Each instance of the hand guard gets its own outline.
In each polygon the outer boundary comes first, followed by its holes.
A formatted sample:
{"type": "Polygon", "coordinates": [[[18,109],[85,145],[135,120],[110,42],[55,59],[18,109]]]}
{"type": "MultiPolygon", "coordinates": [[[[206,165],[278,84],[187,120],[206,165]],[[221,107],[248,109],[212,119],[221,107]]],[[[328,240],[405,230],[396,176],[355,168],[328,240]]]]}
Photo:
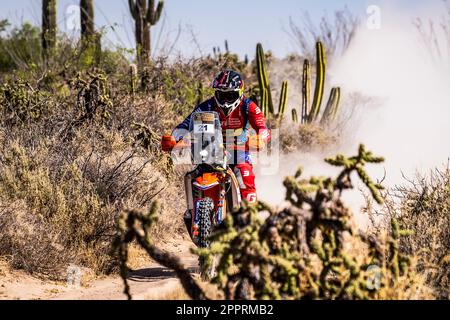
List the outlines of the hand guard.
{"type": "Polygon", "coordinates": [[[174,137],[172,136],[163,136],[162,138],[161,145],[161,149],[165,152],[170,152],[175,147],[177,143],[174,137]]]}

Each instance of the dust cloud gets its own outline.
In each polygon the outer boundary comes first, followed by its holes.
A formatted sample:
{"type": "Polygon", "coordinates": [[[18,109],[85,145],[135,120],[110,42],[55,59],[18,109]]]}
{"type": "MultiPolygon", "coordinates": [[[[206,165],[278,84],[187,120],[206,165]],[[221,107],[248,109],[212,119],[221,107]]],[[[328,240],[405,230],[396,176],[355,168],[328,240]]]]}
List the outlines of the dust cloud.
{"type": "MultiPolygon", "coordinates": [[[[440,61],[433,60],[429,49],[425,46],[412,22],[412,17],[406,14],[393,17],[385,16],[379,30],[369,30],[365,25],[361,26],[347,51],[328,66],[328,87],[341,86],[343,94],[342,112],[349,108],[349,96],[356,94],[369,98],[373,103],[356,103],[352,118],[342,129],[340,143],[324,152],[285,154],[280,155],[278,172],[273,175],[265,175],[257,170],[257,186],[260,199],[275,205],[283,201],[285,191],[281,184],[284,176],[294,174],[299,164],[305,168],[305,175],[335,175],[336,170],[323,162],[323,157],[341,153],[354,156],[360,143],[364,143],[374,154],[383,156],[387,159],[383,165],[369,166],[368,171],[374,180],[383,180],[384,186],[391,187],[405,182],[403,175],[413,178],[416,172],[425,173],[436,167],[441,167],[448,163],[450,155],[450,76],[449,61],[444,60],[440,61]]],[[[358,212],[364,200],[360,194],[351,193],[346,198],[353,210],[358,212]]],[[[438,41],[448,50],[445,34],[438,41]]],[[[300,104],[299,100],[290,102],[300,104]]]]}

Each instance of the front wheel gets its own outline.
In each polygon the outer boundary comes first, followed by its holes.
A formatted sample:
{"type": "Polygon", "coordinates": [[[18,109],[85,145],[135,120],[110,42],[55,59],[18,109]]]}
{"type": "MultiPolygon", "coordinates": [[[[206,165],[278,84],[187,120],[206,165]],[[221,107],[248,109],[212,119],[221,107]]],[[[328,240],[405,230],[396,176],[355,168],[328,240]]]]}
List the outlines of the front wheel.
{"type": "MultiPolygon", "coordinates": [[[[211,219],[213,210],[214,208],[214,204],[212,200],[208,198],[204,198],[206,199],[199,200],[198,207],[198,222],[199,224],[198,245],[201,248],[208,248],[210,245],[210,237],[212,230],[212,223],[211,219]]],[[[215,269],[215,265],[214,261],[206,261],[206,258],[200,257],[199,259],[200,275],[203,280],[210,280],[214,275],[215,269]]]]}

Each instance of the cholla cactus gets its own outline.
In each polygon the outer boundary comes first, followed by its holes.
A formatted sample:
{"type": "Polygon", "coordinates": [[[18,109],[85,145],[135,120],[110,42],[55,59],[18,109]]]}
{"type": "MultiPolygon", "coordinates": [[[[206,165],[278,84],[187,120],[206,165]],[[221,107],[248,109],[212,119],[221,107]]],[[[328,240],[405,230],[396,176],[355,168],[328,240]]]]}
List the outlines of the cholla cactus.
{"type": "Polygon", "coordinates": [[[377,264],[380,268],[381,276],[380,287],[395,287],[396,276],[406,272],[410,261],[406,256],[399,257],[395,250],[399,234],[407,235],[406,231],[399,232],[393,226],[393,234],[385,244],[379,239],[363,234],[358,235],[354,230],[351,211],[342,203],[340,196],[343,190],[352,188],[350,176],[356,170],[377,201],[381,201],[378,190],[382,187],[373,183],[366,175],[363,167],[365,163],[379,163],[383,158],[375,157],[361,145],[357,156],[348,158],[341,155],[325,160],[331,164],[343,167],[343,171],[336,179],[321,177],[313,177],[309,179],[301,179],[302,170],[298,171],[295,176],[286,178],[284,184],[287,190],[286,198],[292,205],[278,213],[261,202],[253,206],[244,205],[237,213],[228,216],[223,228],[217,232],[213,239],[211,248],[195,250],[199,255],[210,259],[214,256],[220,257],[216,277],[212,280],[224,293],[226,298],[285,299],[323,298],[328,299],[360,299],[377,298],[377,291],[368,285],[371,275],[370,266],[377,264]],[[362,255],[362,260],[345,250],[343,245],[345,234],[352,235],[356,240],[369,246],[369,253],[362,255]],[[262,222],[258,217],[259,211],[269,211],[270,217],[262,222]]]}
{"type": "Polygon", "coordinates": [[[81,73],[77,74],[76,78],[72,81],[74,86],[78,90],[77,99],[77,105],[82,114],[72,125],[75,127],[81,124],[87,120],[96,120],[98,114],[104,121],[110,118],[110,109],[112,108],[113,104],[110,93],[109,84],[106,75],[101,71],[96,70],[96,71],[87,73],[87,77],[83,77],[81,73]]]}
{"type": "Polygon", "coordinates": [[[47,102],[48,98],[48,94],[41,90],[34,88],[25,80],[19,78],[13,81],[5,81],[5,83],[0,86],[0,112],[4,112],[8,114],[7,120],[6,121],[16,125],[21,125],[33,121],[37,121],[50,112],[47,102]]]}
{"type": "Polygon", "coordinates": [[[148,213],[141,212],[132,210],[123,212],[119,218],[118,223],[118,234],[113,243],[113,248],[119,258],[120,266],[120,274],[124,282],[124,293],[130,301],[132,298],[127,280],[128,276],[128,269],[127,265],[128,253],[128,248],[129,244],[135,241],[148,253],[150,257],[162,265],[175,271],[187,293],[194,299],[201,300],[207,299],[203,291],[187,269],[183,265],[178,257],[157,248],[151,240],[151,230],[152,226],[157,220],[157,214],[159,210],[159,203],[153,202],[148,213]]]}
{"type": "MultiPolygon", "coordinates": [[[[239,210],[228,216],[220,228],[213,234],[210,248],[200,248],[193,250],[207,263],[218,261],[215,277],[211,280],[224,295],[226,299],[366,299],[383,298],[382,292],[394,288],[398,290],[400,278],[406,279],[406,286],[411,286],[414,275],[410,269],[411,259],[398,250],[399,238],[411,234],[406,230],[400,230],[396,220],[392,220],[391,234],[386,240],[354,230],[352,211],[343,204],[341,197],[342,192],[352,188],[351,174],[356,171],[377,201],[382,202],[379,191],[383,187],[372,182],[363,168],[366,163],[382,163],[383,158],[375,156],[361,145],[356,156],[348,157],[341,155],[325,160],[330,164],[343,168],[337,178],[313,177],[303,180],[301,168],[294,176],[285,178],[286,198],[291,205],[280,212],[261,202],[251,205],[245,202],[239,210]],[[359,253],[345,248],[344,243],[360,244],[359,253]],[[259,218],[260,211],[269,212],[269,217],[264,221],[259,218]],[[374,285],[371,279],[374,275],[379,280],[374,285]]],[[[119,224],[119,235],[115,243],[121,262],[122,276],[129,294],[126,279],[126,267],[127,245],[135,239],[159,263],[176,271],[187,293],[194,299],[205,299],[205,295],[186,269],[181,266],[171,254],[162,254],[151,242],[149,229],[154,222],[156,210],[153,206],[149,216],[134,211],[126,212],[121,218],[119,224]]]]}

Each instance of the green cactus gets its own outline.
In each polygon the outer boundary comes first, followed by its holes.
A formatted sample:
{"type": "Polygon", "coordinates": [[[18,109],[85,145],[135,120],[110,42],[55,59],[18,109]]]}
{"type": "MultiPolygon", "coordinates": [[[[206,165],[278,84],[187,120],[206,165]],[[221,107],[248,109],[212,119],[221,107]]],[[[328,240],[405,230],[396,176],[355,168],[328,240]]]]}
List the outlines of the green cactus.
{"type": "Polygon", "coordinates": [[[130,84],[130,92],[133,98],[136,92],[137,74],[137,66],[134,64],[130,64],[129,68],[130,84]]]}
{"type": "Polygon", "coordinates": [[[280,96],[278,112],[277,118],[281,119],[285,112],[287,104],[288,98],[288,83],[287,81],[283,81],[280,96]]]}
{"type": "Polygon", "coordinates": [[[336,88],[332,88],[329,99],[321,119],[321,124],[325,124],[331,121],[335,120],[337,113],[340,101],[340,88],[338,87],[336,88]]]}
{"type": "Polygon", "coordinates": [[[264,88],[262,89],[261,98],[261,108],[265,117],[267,118],[269,114],[269,93],[268,89],[264,88]]]}
{"type": "Polygon", "coordinates": [[[314,96],[308,121],[312,122],[316,120],[320,112],[320,109],[323,97],[324,89],[325,78],[326,66],[326,54],[323,45],[320,41],[316,43],[316,75],[314,96]]]}
{"type": "Polygon", "coordinates": [[[266,118],[271,117],[276,120],[275,125],[276,126],[280,125],[280,123],[286,110],[287,105],[288,91],[288,81],[283,81],[281,90],[280,94],[280,98],[278,112],[276,115],[275,113],[269,81],[266,67],[265,56],[262,46],[259,42],[257,46],[256,63],[257,61],[257,75],[259,84],[260,100],[261,101],[260,106],[266,118]]]}
{"type": "Polygon", "coordinates": [[[259,85],[260,90],[261,100],[263,100],[263,96],[265,91],[267,91],[266,104],[262,104],[263,112],[266,115],[274,113],[273,101],[272,99],[269,81],[266,67],[265,56],[262,46],[259,42],[257,45],[256,59],[257,65],[257,73],[259,85]]]}
{"type": "Polygon", "coordinates": [[[164,6],[164,0],[160,0],[155,10],[155,0],[128,0],[129,8],[132,16],[135,21],[135,32],[137,56],[137,60],[140,67],[148,63],[151,52],[151,39],[150,28],[156,24],[159,20],[164,6]]]}
{"type": "Polygon", "coordinates": [[[148,213],[132,210],[124,212],[119,216],[118,223],[118,231],[112,246],[114,252],[118,258],[120,265],[120,275],[124,284],[124,293],[129,300],[132,300],[128,278],[129,269],[127,265],[129,245],[135,241],[138,244],[146,251],[149,256],[160,264],[170,269],[174,270],[182,286],[192,299],[199,300],[203,300],[208,299],[203,290],[195,279],[177,256],[162,250],[156,247],[152,240],[151,234],[152,226],[157,223],[157,216],[159,209],[159,202],[152,202],[150,209],[148,213]]]}
{"type": "MultiPolygon", "coordinates": [[[[326,67],[326,57],[325,50],[322,43],[320,41],[316,43],[316,80],[313,100],[310,105],[311,93],[311,66],[309,60],[305,59],[303,64],[302,83],[302,116],[301,120],[302,124],[311,123],[317,120],[320,114],[324,91],[326,67]]],[[[330,97],[320,122],[323,124],[328,122],[330,120],[335,120],[338,112],[340,101],[340,88],[333,88],[330,93],[330,97]]]]}
{"type": "Polygon", "coordinates": [[[80,0],[80,7],[81,29],[81,36],[84,41],[91,41],[93,36],[95,35],[94,18],[94,11],[93,0],[80,0]]]}
{"type": "Polygon", "coordinates": [[[307,123],[309,118],[308,116],[310,111],[310,107],[311,87],[311,68],[309,60],[305,59],[304,62],[303,66],[302,81],[302,123],[307,123]]]}
{"type": "Polygon", "coordinates": [[[42,46],[45,57],[55,48],[56,43],[57,21],[57,0],[43,0],[42,3],[42,46]]]}
{"type": "Polygon", "coordinates": [[[337,112],[338,114],[341,98],[341,91],[340,87],[337,87],[336,90],[335,97],[334,99],[333,106],[331,114],[332,120],[335,120],[337,116],[337,112]]]}
{"type": "Polygon", "coordinates": [[[296,125],[298,122],[298,116],[297,111],[294,107],[291,111],[292,119],[292,120],[296,125]]]}
{"type": "Polygon", "coordinates": [[[90,67],[93,65],[97,65],[100,63],[101,55],[101,35],[95,31],[94,18],[94,11],[93,0],[80,0],[81,40],[83,51],[81,56],[81,60],[85,66],[90,67]]]}

